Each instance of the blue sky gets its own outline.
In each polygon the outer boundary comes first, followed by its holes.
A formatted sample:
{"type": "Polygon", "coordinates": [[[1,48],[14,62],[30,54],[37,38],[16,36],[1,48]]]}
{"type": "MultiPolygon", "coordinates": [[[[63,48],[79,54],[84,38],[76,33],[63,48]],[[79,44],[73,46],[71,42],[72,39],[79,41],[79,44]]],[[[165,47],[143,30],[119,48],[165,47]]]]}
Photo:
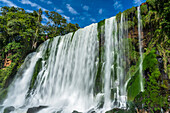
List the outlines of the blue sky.
{"type": "MultiPolygon", "coordinates": [[[[24,8],[27,12],[32,12],[33,10],[37,10],[40,8],[44,11],[46,10],[51,11],[55,11],[57,12],[66,18],[68,22],[75,23],[77,23],[81,26],[79,27],[84,27],[93,23],[95,23],[107,18],[114,16],[119,12],[121,11],[121,12],[134,6],[139,6],[139,4],[140,4],[146,1],[147,0],[0,0],[0,7],[7,6],[12,6],[24,8]]],[[[48,22],[48,19],[43,13],[43,22],[44,24],[47,20],[48,22]]]]}

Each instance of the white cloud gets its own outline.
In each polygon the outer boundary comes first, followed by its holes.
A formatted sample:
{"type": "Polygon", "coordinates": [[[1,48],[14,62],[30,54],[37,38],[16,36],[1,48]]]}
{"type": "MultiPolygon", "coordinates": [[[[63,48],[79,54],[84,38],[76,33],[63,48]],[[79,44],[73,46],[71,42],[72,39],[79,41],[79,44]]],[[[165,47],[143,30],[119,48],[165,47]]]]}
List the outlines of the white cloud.
{"type": "Polygon", "coordinates": [[[52,2],[51,1],[47,1],[47,4],[52,4],[52,2]]]}
{"type": "Polygon", "coordinates": [[[99,9],[99,14],[102,14],[103,13],[103,9],[99,9]]]}
{"type": "Polygon", "coordinates": [[[8,6],[13,7],[11,6],[18,7],[17,5],[12,2],[8,0],[0,0],[2,2],[8,6]]]}
{"type": "Polygon", "coordinates": [[[49,4],[53,4],[52,3],[51,1],[41,0],[40,1],[42,2],[49,5],[49,4]]]}
{"type": "Polygon", "coordinates": [[[113,5],[116,10],[119,10],[123,8],[123,7],[120,1],[115,1],[115,3],[113,5]]]}
{"type": "Polygon", "coordinates": [[[79,13],[74,9],[72,8],[70,4],[66,4],[66,6],[70,13],[75,14],[75,15],[79,13]]]}
{"type": "Polygon", "coordinates": [[[63,18],[64,16],[65,18],[68,22],[71,22],[70,17],[66,16],[67,15],[62,14],[63,18]]]}
{"type": "Polygon", "coordinates": [[[42,13],[42,17],[45,21],[46,19],[46,23],[47,22],[50,20],[43,14],[42,13]]]}
{"type": "Polygon", "coordinates": [[[85,17],[90,17],[92,15],[87,12],[83,12],[83,15],[87,16],[85,17]]]}
{"type": "Polygon", "coordinates": [[[81,20],[85,20],[85,17],[80,17],[81,20]]]}
{"type": "Polygon", "coordinates": [[[24,11],[31,13],[34,11],[32,10],[28,10],[28,9],[24,11]]]}
{"type": "Polygon", "coordinates": [[[36,7],[38,5],[35,3],[30,2],[32,1],[26,0],[20,0],[22,1],[18,1],[21,2],[23,4],[28,4],[32,6],[32,7],[36,7]]]}
{"type": "Polygon", "coordinates": [[[93,18],[91,18],[89,19],[93,22],[95,22],[97,21],[93,18]]]}
{"type": "Polygon", "coordinates": [[[42,25],[46,26],[45,25],[47,24],[42,22],[42,25]]]}
{"type": "Polygon", "coordinates": [[[31,5],[31,7],[36,7],[37,9],[41,9],[40,8],[44,11],[48,9],[46,9],[37,4],[32,2],[29,0],[20,0],[22,1],[18,0],[20,3],[24,4],[31,5]]]}
{"type": "Polygon", "coordinates": [[[139,6],[140,5],[145,1],[143,0],[133,0],[133,2],[134,4],[139,6]]]}
{"type": "Polygon", "coordinates": [[[89,10],[89,6],[85,6],[87,5],[83,6],[83,9],[87,11],[89,10]]]}
{"type": "Polygon", "coordinates": [[[60,9],[54,8],[55,11],[59,13],[64,13],[64,11],[60,9]]]}

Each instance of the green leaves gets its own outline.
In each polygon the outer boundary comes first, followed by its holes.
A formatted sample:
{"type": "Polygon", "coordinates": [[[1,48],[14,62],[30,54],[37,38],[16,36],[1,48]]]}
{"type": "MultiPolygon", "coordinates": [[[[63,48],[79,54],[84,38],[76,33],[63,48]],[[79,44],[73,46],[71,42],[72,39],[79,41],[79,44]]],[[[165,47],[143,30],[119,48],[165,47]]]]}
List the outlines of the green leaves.
{"type": "Polygon", "coordinates": [[[159,64],[157,63],[156,54],[155,55],[156,50],[154,49],[152,49],[150,53],[146,56],[143,62],[143,70],[146,70],[148,67],[150,70],[151,72],[154,66],[155,68],[155,65],[159,64]]]}
{"type": "Polygon", "coordinates": [[[145,2],[149,3],[147,4],[153,8],[155,8],[156,4],[155,6],[155,1],[157,0],[148,0],[145,2]]]}
{"type": "Polygon", "coordinates": [[[158,56],[154,53],[156,52],[155,48],[153,48],[150,53],[146,56],[143,62],[143,69],[144,71],[148,69],[150,69],[148,71],[152,74],[149,75],[150,81],[151,82],[154,84],[156,81],[156,84],[159,77],[161,74],[158,67],[158,62],[156,57],[158,56]]]}
{"type": "Polygon", "coordinates": [[[148,12],[148,10],[147,5],[142,5],[141,8],[141,14],[145,14],[145,16],[148,12]]]}
{"type": "Polygon", "coordinates": [[[13,43],[9,43],[6,47],[5,45],[5,52],[4,50],[5,54],[9,53],[13,53],[9,56],[10,59],[15,61],[16,59],[14,58],[20,58],[23,52],[22,49],[25,47],[20,44],[21,43],[11,42],[13,43]]]}
{"type": "Polygon", "coordinates": [[[47,18],[48,16],[49,22],[47,22],[47,27],[45,28],[45,32],[49,34],[47,35],[51,38],[56,37],[54,36],[62,35],[66,34],[70,32],[74,32],[78,29],[80,28],[78,24],[67,23],[67,19],[66,21],[65,17],[62,16],[58,13],[53,11],[49,12],[50,11],[45,11],[47,18]]]}
{"type": "MultiPolygon", "coordinates": [[[[144,104],[144,108],[149,109],[150,112],[160,112],[161,108],[164,107],[167,109],[168,106],[167,101],[167,96],[163,96],[161,93],[162,91],[161,89],[162,85],[160,85],[160,81],[159,79],[161,75],[158,65],[157,55],[156,52],[156,48],[153,48],[148,55],[145,56],[143,63],[143,69],[145,73],[146,79],[145,86],[145,90],[141,95],[136,97],[135,100],[136,103],[144,104]]],[[[166,88],[164,85],[163,86],[166,88]]]]}
{"type": "Polygon", "coordinates": [[[67,33],[76,31],[79,27],[78,24],[72,24],[70,23],[68,24],[65,18],[56,12],[53,11],[51,12],[46,11],[48,18],[51,22],[44,26],[41,22],[42,22],[42,15],[43,13],[41,9],[32,13],[25,12],[25,10],[21,8],[9,7],[5,7],[7,6],[1,8],[0,23],[0,73],[0,91],[2,87],[3,89],[4,87],[6,82],[8,82],[8,78],[13,75],[14,76],[16,72],[19,68],[23,62],[23,60],[26,56],[29,53],[36,49],[37,45],[38,45],[46,40],[48,36],[49,37],[52,38],[58,35],[62,35],[67,33]],[[6,57],[10,59],[13,63],[9,66],[4,68],[4,65],[6,57]]]}
{"type": "Polygon", "coordinates": [[[33,16],[29,13],[25,13],[24,9],[20,8],[16,8],[12,7],[11,8],[7,7],[4,7],[0,9],[4,12],[4,15],[0,16],[0,31],[3,31],[1,32],[0,33],[0,37],[3,41],[4,44],[2,45],[6,45],[10,42],[14,41],[21,42],[26,45],[30,42],[32,41],[31,38],[35,32],[36,24],[36,17],[33,16]]]}

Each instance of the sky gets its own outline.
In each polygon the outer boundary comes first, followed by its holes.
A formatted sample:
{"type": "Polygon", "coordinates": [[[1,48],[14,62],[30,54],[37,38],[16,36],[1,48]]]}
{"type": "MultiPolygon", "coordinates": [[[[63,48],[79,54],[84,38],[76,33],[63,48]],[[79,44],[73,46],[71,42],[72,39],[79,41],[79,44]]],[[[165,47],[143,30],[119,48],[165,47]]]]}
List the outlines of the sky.
{"type": "MultiPolygon", "coordinates": [[[[36,11],[40,8],[44,11],[46,10],[51,11],[56,11],[67,19],[67,22],[74,23],[78,23],[80,27],[84,27],[90,25],[90,24],[99,22],[104,19],[109,18],[116,15],[118,13],[130,8],[134,6],[138,6],[142,3],[146,1],[147,0],[0,0],[0,8],[4,6],[12,6],[24,8],[27,12],[33,12],[33,10],[37,10],[36,11]]],[[[43,18],[43,24],[45,24],[48,20],[48,19],[45,15],[45,13],[44,12],[42,16],[43,18]]]]}

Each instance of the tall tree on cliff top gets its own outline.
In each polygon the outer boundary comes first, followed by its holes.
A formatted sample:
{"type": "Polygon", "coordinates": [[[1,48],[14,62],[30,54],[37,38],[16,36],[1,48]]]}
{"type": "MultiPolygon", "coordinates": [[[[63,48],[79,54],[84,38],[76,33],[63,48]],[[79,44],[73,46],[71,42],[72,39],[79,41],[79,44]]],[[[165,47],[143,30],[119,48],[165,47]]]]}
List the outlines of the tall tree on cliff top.
{"type": "Polygon", "coordinates": [[[29,13],[25,12],[25,10],[21,8],[9,7],[2,7],[1,10],[2,11],[1,14],[3,16],[0,16],[0,40],[3,40],[0,42],[3,42],[3,46],[4,46],[13,41],[19,42],[23,45],[25,45],[25,48],[29,50],[34,49],[36,48],[39,37],[39,32],[42,25],[41,23],[42,19],[41,14],[42,16],[42,11],[40,8],[38,12],[34,11],[33,13],[29,13]]]}
{"type": "Polygon", "coordinates": [[[33,12],[36,13],[37,13],[37,17],[36,28],[34,37],[32,45],[32,49],[34,49],[38,46],[37,45],[39,34],[40,27],[43,25],[41,25],[42,17],[42,12],[41,7],[38,12],[33,12]]]}
{"type": "Polygon", "coordinates": [[[38,44],[41,40],[42,42],[42,37],[45,37],[45,33],[46,35],[47,33],[48,37],[52,38],[59,35],[63,35],[67,33],[76,31],[79,27],[78,24],[72,24],[70,23],[68,24],[66,19],[58,13],[53,11],[49,12],[50,11],[45,11],[47,18],[48,16],[49,21],[48,21],[46,26],[44,26],[41,24],[42,20],[42,13],[43,13],[41,9],[32,13],[25,12],[25,10],[21,8],[11,7],[6,7],[6,6],[1,8],[0,25],[0,41],[1,45],[0,48],[4,47],[4,46],[13,41],[19,42],[20,43],[24,46],[26,50],[35,50],[33,49],[37,48],[37,42],[38,44]]]}
{"type": "Polygon", "coordinates": [[[66,19],[58,13],[53,11],[49,12],[50,11],[45,11],[47,18],[48,16],[49,22],[48,20],[47,25],[46,32],[50,38],[60,35],[62,35],[66,34],[70,32],[73,32],[80,28],[78,24],[72,24],[70,23],[68,24],[66,19]]]}

